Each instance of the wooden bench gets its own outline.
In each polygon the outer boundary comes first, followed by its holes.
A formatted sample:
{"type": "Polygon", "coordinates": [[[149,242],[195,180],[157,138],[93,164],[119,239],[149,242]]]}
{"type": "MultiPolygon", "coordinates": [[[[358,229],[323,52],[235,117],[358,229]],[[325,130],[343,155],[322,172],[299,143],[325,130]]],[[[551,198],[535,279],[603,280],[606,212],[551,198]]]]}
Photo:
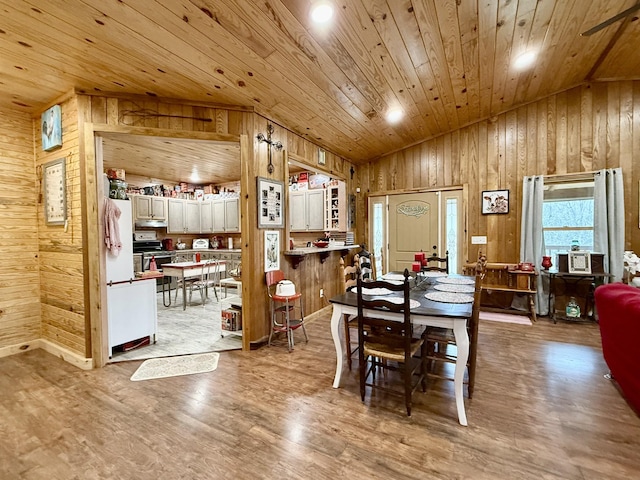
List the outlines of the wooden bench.
{"type": "MultiPolygon", "coordinates": [[[[529,316],[534,323],[537,319],[536,314],[535,299],[537,291],[537,271],[523,271],[517,269],[517,264],[499,263],[486,263],[486,274],[482,286],[483,293],[500,292],[516,294],[525,294],[528,298],[529,316]]],[[[464,275],[475,275],[476,263],[466,263],[463,268],[464,275]]]]}

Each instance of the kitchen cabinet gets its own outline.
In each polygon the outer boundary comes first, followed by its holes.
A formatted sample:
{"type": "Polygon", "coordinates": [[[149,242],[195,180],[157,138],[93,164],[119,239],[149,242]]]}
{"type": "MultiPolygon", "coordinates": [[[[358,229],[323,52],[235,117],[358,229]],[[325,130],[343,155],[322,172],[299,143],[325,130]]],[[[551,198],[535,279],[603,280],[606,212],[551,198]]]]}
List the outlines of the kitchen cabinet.
{"type": "Polygon", "coordinates": [[[172,199],[168,199],[168,214],[167,233],[188,233],[199,234],[201,227],[200,221],[201,217],[200,211],[202,202],[194,200],[172,199]]]}
{"type": "Polygon", "coordinates": [[[346,231],[346,214],[347,210],[346,199],[345,184],[341,182],[337,183],[339,184],[328,187],[325,192],[325,230],[330,231],[346,231]]]}
{"type": "Polygon", "coordinates": [[[200,233],[214,233],[213,224],[213,205],[211,201],[200,202],[200,233]]]}
{"type": "Polygon", "coordinates": [[[226,199],[215,200],[212,202],[213,224],[213,233],[224,232],[240,232],[239,209],[239,198],[224,198],[226,199]]]}
{"type": "Polygon", "coordinates": [[[317,190],[311,190],[300,192],[292,192],[289,197],[290,223],[290,231],[323,231],[325,226],[325,192],[322,188],[317,190]]]}
{"type": "Polygon", "coordinates": [[[143,220],[157,220],[166,221],[167,217],[167,201],[164,197],[140,195],[132,195],[131,197],[133,201],[134,209],[134,221],[143,220]]]}

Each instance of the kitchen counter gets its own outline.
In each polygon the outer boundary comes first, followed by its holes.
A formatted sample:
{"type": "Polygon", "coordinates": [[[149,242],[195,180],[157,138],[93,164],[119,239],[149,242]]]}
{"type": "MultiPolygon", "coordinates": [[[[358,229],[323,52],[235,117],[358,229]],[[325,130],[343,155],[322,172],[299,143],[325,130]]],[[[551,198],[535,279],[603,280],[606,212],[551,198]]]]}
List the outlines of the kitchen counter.
{"type": "Polygon", "coordinates": [[[208,248],[210,249],[185,249],[181,250],[175,249],[174,252],[179,253],[198,253],[196,252],[205,253],[241,253],[241,249],[214,249],[208,248]]]}
{"type": "Polygon", "coordinates": [[[325,263],[324,262],[332,251],[340,251],[342,257],[348,254],[349,250],[356,249],[360,249],[362,245],[356,244],[353,245],[331,246],[321,248],[323,247],[301,247],[283,251],[284,255],[289,257],[292,263],[292,267],[296,269],[300,262],[309,254],[319,254],[321,263],[325,263]]]}

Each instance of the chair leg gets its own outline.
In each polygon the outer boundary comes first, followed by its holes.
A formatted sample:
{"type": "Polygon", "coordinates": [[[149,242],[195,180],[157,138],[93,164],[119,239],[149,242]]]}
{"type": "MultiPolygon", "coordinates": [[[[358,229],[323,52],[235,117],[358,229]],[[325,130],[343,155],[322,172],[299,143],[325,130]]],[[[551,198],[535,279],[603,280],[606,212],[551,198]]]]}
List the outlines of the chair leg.
{"type": "Polygon", "coordinates": [[[304,321],[304,313],[303,308],[302,297],[300,297],[299,302],[300,307],[301,323],[302,328],[305,338],[305,343],[308,343],[308,337],[304,321]]]}
{"type": "MultiPolygon", "coordinates": [[[[405,392],[405,400],[407,412],[407,416],[411,416],[412,398],[412,385],[411,387],[412,379],[412,369],[410,363],[405,363],[403,366],[404,386],[405,392]]],[[[411,361],[411,359],[408,360],[411,361]]]]}
{"type": "Polygon", "coordinates": [[[271,344],[271,340],[274,332],[275,320],[275,312],[274,308],[273,301],[271,301],[270,310],[271,323],[270,328],[270,332],[268,341],[268,345],[270,348],[271,344]]]}
{"type": "Polygon", "coordinates": [[[363,403],[365,399],[365,393],[366,373],[367,375],[366,368],[366,364],[364,355],[361,348],[359,351],[359,371],[360,387],[361,399],[363,403]]]}
{"type": "Polygon", "coordinates": [[[426,392],[427,365],[427,342],[423,341],[421,348],[421,359],[420,357],[421,364],[420,368],[421,376],[421,382],[422,392],[426,392]]]}

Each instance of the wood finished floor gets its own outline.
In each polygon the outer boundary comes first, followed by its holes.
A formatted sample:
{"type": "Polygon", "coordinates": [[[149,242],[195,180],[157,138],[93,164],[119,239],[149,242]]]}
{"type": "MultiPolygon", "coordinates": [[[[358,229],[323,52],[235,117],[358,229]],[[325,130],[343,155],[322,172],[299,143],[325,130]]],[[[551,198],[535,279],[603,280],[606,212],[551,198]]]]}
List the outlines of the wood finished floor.
{"type": "Polygon", "coordinates": [[[602,358],[597,324],[553,324],[544,318],[530,326],[481,321],[476,391],[473,399],[466,401],[469,428],[458,425],[450,381],[432,383],[427,393],[416,392],[412,417],[407,418],[401,398],[378,392],[361,404],[355,371],[345,373],[342,389],[331,388],[335,364],[328,313],[308,325],[309,344],[298,341],[295,351],[289,355],[284,347],[265,347],[253,352],[222,352],[217,370],[210,373],[138,382],[128,380],[141,362],[116,363],[95,371],[82,371],[39,349],[0,360],[0,479],[389,479],[640,479],[640,420],[610,381],[603,378],[607,368],[602,358]]]}

